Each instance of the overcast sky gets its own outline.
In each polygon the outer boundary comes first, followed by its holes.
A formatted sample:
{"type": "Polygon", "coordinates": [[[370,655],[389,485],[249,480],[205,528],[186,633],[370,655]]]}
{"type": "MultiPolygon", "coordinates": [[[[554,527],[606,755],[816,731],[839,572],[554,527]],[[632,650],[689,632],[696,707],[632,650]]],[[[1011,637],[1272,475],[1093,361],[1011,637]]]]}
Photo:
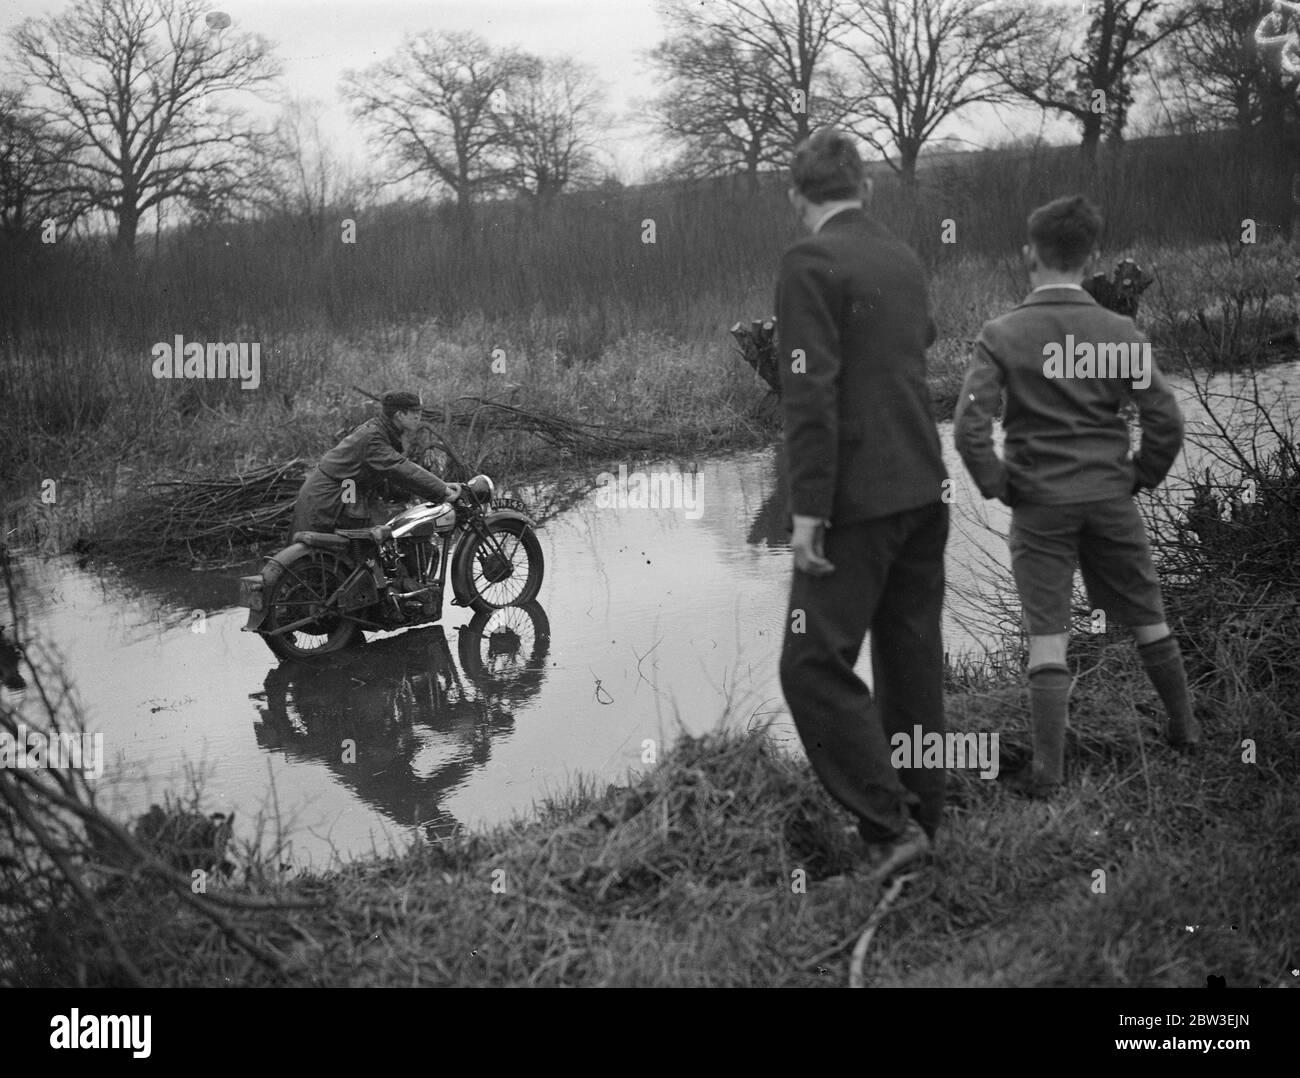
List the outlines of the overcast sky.
{"type": "MultiPolygon", "coordinates": [[[[363,68],[394,53],[407,32],[470,30],[497,46],[514,45],[543,56],[570,55],[591,67],[608,91],[604,106],[615,119],[604,145],[618,175],[627,182],[638,181],[659,150],[632,116],[638,102],[653,96],[658,88],[643,56],[664,36],[654,0],[296,0],[221,0],[213,6],[231,16],[233,28],[261,34],[275,43],[284,67],[283,87],[295,96],[318,99],[325,104],[325,132],[343,152],[362,159],[369,158],[362,131],[355,126],[337,92],[342,72],[363,68]]],[[[981,144],[1039,132],[1039,117],[1025,113],[998,118],[986,112],[969,115],[944,129],[981,144]]],[[[62,12],[70,6],[67,0],[0,0],[0,29],[7,31],[26,17],[62,12]]],[[[1051,139],[1070,138],[1069,125],[1055,120],[1042,130],[1051,139]]]]}
{"type": "MultiPolygon", "coordinates": [[[[606,146],[619,173],[629,180],[647,163],[644,132],[629,123],[637,101],[654,95],[655,86],[641,58],[662,36],[653,0],[325,0],[221,0],[213,6],[231,16],[233,28],[261,34],[275,43],[284,67],[284,85],[293,95],[319,99],[327,106],[328,133],[354,154],[364,151],[363,133],[356,130],[337,91],[342,73],[349,69],[362,69],[394,53],[407,32],[469,30],[497,46],[514,45],[543,56],[569,55],[592,67],[609,92],[603,106],[619,121],[606,146]]],[[[24,18],[62,12],[71,5],[65,0],[0,0],[0,25],[6,33],[24,18]]]]}

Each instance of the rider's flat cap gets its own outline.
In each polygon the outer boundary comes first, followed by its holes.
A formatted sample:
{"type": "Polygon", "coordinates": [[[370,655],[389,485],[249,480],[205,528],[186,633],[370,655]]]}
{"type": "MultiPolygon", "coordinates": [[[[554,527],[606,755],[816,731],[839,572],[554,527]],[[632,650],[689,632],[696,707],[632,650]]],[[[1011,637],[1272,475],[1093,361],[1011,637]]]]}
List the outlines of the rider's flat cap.
{"type": "Polygon", "coordinates": [[[384,410],[392,412],[412,410],[421,408],[421,400],[417,394],[402,391],[386,392],[381,398],[381,404],[384,410]]]}

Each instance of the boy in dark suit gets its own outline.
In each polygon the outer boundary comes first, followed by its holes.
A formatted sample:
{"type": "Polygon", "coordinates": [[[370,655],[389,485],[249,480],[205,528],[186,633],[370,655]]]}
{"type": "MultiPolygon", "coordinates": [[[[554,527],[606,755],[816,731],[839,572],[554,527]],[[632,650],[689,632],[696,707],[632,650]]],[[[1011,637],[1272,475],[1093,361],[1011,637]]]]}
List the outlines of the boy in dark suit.
{"type": "Polygon", "coordinates": [[[831,794],[855,815],[870,878],[879,879],[928,854],[943,809],[945,774],[941,768],[896,771],[891,762],[890,735],[943,733],[941,616],[948,509],[942,498],[946,474],[926,380],[926,350],[935,338],[924,273],[916,254],[863,211],[864,169],[851,141],[833,129],[820,129],[795,151],[789,199],[811,234],[792,245],[783,255],[777,292],[777,334],[795,569],[780,667],[784,695],[812,766],[831,794]],[[868,629],[871,637],[875,698],[853,669],[868,629]]]}
{"type": "Polygon", "coordinates": [[[1143,663],[1169,715],[1168,738],[1176,747],[1192,747],[1200,740],[1178,644],[1169,629],[1145,531],[1132,495],[1161,483],[1181,448],[1184,427],[1177,403],[1151,357],[1151,345],[1130,319],[1099,306],[1080,284],[1103,225],[1097,209],[1082,196],[1060,198],[1032,212],[1023,257],[1034,290],[1016,309],[983,325],[953,417],[956,446],[984,498],[997,497],[1013,509],[1009,541],[1013,572],[1029,633],[1029,685],[1034,753],[1032,766],[1009,780],[1015,789],[1032,797],[1047,796],[1062,782],[1064,732],[1071,678],[1065,663],[1072,580],[1078,562],[1093,609],[1103,610],[1109,622],[1132,628],[1143,663]],[[1139,452],[1131,454],[1129,428],[1120,411],[1130,400],[1137,405],[1142,434],[1139,452]],[[1003,458],[992,448],[992,418],[1005,391],[1003,458]]]}

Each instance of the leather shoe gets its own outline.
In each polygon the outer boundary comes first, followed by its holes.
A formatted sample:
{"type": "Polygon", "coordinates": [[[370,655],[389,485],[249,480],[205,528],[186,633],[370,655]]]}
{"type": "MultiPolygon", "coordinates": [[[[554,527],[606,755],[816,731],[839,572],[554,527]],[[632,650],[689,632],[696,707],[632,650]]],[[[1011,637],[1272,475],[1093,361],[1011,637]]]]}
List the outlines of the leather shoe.
{"type": "Polygon", "coordinates": [[[1030,766],[1007,776],[1002,782],[1003,787],[1014,794],[1033,800],[1048,800],[1060,789],[1061,784],[1045,781],[1035,776],[1030,766]]]}
{"type": "Polygon", "coordinates": [[[866,882],[874,884],[882,883],[905,867],[914,866],[928,858],[932,852],[932,843],[923,828],[914,819],[909,819],[902,834],[893,840],[882,843],[864,843],[864,853],[855,871],[863,876],[866,882]]]}

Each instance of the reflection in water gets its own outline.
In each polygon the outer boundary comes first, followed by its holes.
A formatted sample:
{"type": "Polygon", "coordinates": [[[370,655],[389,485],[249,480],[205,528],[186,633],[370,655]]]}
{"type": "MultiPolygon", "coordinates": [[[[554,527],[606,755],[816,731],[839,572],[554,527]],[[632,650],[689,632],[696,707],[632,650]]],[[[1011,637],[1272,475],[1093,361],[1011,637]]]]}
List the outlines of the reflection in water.
{"type": "Polygon", "coordinates": [[[5,638],[6,627],[0,624],[0,684],[7,690],[18,692],[26,689],[27,683],[20,670],[22,654],[18,644],[5,638]]]}
{"type": "MultiPolygon", "coordinates": [[[[944,650],[955,657],[982,654],[1001,646],[997,618],[988,615],[1001,609],[997,596],[1006,592],[1010,582],[1005,538],[1009,517],[1001,503],[987,501],[981,497],[954,450],[951,422],[940,424],[940,440],[953,491],[949,542],[945,558],[946,595],[943,622],[944,650]]],[[[783,446],[779,441],[773,449],[750,457],[761,464],[763,500],[747,521],[746,544],[780,554],[789,551],[788,485],[783,446]]],[[[789,561],[780,566],[781,582],[788,581],[789,561]]],[[[871,684],[869,663],[858,672],[871,684]]],[[[1000,447],[1001,434],[998,430],[994,436],[1000,447]]]]}
{"type": "Polygon", "coordinates": [[[265,702],[255,731],[259,746],[294,759],[318,761],[365,802],[399,825],[422,827],[429,838],[449,833],[458,822],[441,806],[445,796],[486,765],[494,745],[513,730],[516,710],[537,694],[545,677],[551,631],[545,612],[537,602],[481,614],[457,630],[458,664],[453,658],[445,630],[439,625],[379,640],[316,664],[285,662],[268,672],[263,691],[252,696],[265,702]]]}
{"type": "Polygon", "coordinates": [[[784,461],[784,448],[779,443],[771,458],[772,471],[768,492],[754,518],[746,536],[746,542],[751,545],[764,544],[769,547],[788,547],[790,532],[787,526],[788,496],[788,483],[784,461]]]}

